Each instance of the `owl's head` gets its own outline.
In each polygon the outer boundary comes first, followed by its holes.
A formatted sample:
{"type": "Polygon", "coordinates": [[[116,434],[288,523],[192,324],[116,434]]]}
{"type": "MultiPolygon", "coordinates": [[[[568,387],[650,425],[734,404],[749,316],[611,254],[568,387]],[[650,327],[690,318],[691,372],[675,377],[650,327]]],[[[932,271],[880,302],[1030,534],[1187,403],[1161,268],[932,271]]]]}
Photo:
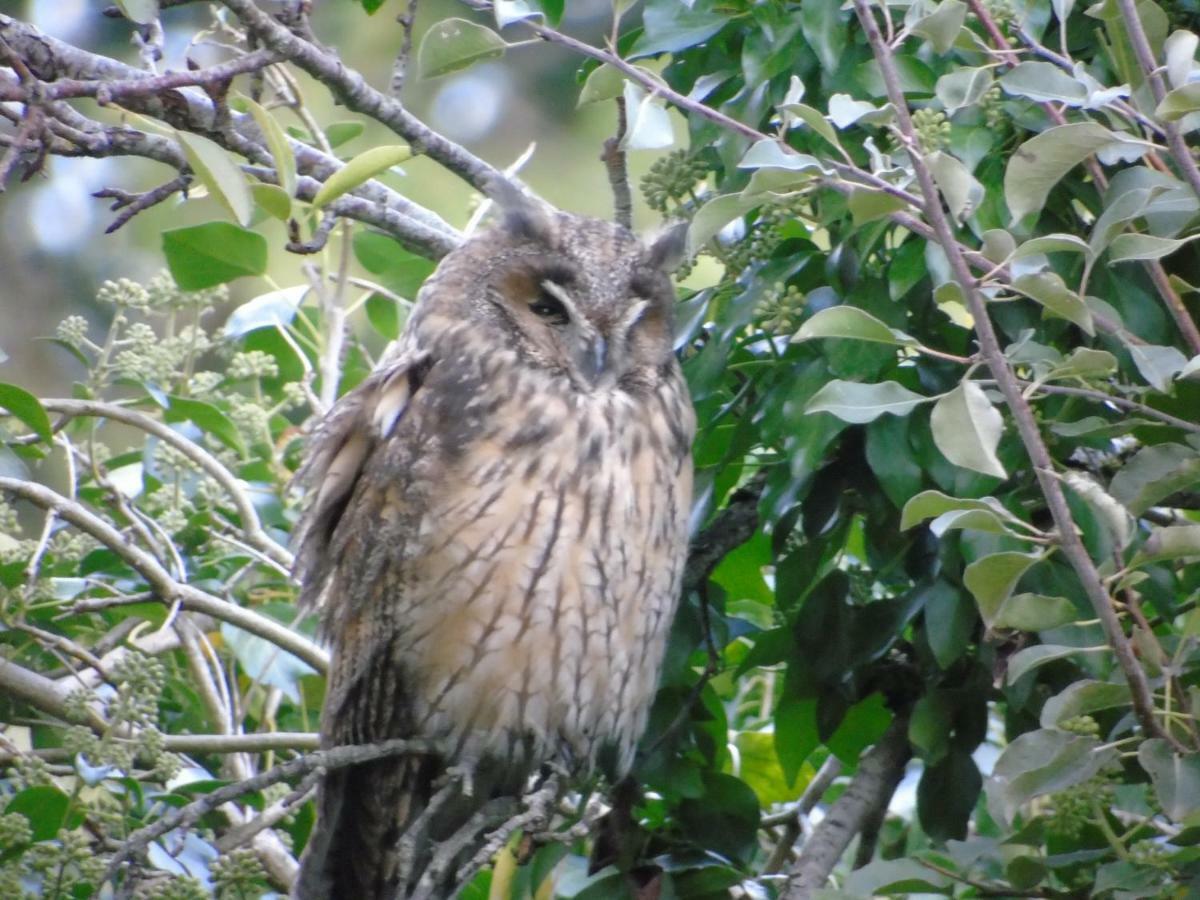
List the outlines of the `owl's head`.
{"type": "Polygon", "coordinates": [[[668,274],[682,262],[686,230],[679,225],[643,241],[624,228],[609,222],[561,213],[517,192],[500,195],[502,215],[495,226],[476,235],[444,259],[420,303],[430,315],[468,318],[474,335],[513,348],[522,362],[566,379],[578,390],[631,389],[657,382],[661,367],[671,364],[675,293],[668,274]]]}

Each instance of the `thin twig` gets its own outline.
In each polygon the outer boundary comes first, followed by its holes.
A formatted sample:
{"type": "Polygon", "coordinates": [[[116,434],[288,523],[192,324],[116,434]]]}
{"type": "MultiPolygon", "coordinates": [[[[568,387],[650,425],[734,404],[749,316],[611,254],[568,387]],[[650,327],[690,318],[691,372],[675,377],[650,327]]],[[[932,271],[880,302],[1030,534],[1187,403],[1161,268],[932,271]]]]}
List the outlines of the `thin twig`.
{"type": "Polygon", "coordinates": [[[113,203],[109,207],[110,211],[122,210],[105,230],[106,234],[114,233],[139,213],[164,201],[179,191],[186,193],[191,181],[191,175],[182,174],[151,190],[143,192],[129,192],[116,188],[105,188],[96,192],[91,196],[101,199],[112,199],[113,203]]]}
{"type": "Polygon", "coordinates": [[[401,46],[393,66],[390,84],[391,93],[393,97],[399,100],[401,96],[406,78],[412,46],[413,29],[416,17],[418,5],[418,0],[407,0],[405,11],[397,16],[397,22],[401,26],[403,35],[401,46]]]}
{"type": "Polygon", "coordinates": [[[619,225],[628,229],[632,227],[632,196],[628,174],[626,153],[622,145],[627,132],[627,112],[624,97],[617,97],[616,101],[617,115],[617,127],[615,135],[605,140],[601,159],[605,166],[614,200],[614,221],[619,225]]]}

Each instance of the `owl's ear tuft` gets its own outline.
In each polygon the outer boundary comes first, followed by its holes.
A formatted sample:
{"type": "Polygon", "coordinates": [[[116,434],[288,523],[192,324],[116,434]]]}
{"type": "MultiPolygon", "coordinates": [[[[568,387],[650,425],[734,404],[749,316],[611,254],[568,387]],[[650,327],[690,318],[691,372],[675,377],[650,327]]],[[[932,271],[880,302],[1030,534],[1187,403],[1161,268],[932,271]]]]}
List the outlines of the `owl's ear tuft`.
{"type": "Polygon", "coordinates": [[[553,211],[547,204],[523,190],[516,182],[498,176],[488,185],[488,193],[501,210],[503,227],[514,236],[553,245],[557,230],[553,211]]]}
{"type": "Polygon", "coordinates": [[[668,274],[675,271],[685,260],[687,253],[687,238],[688,226],[686,222],[676,222],[668,225],[648,240],[646,258],[649,265],[668,274]]]}

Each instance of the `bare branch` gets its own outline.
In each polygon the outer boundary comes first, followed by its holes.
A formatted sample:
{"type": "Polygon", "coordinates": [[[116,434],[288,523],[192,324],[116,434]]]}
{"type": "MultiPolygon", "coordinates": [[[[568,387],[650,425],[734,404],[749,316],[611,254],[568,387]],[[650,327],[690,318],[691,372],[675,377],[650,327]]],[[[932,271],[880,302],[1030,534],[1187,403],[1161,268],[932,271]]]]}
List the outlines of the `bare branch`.
{"type": "Polygon", "coordinates": [[[427,742],[416,740],[392,740],[369,745],[342,746],[319,751],[295,758],[257,775],[217,789],[184,806],[172,810],[155,823],[133,832],[109,862],[101,883],[107,883],[117,875],[125,862],[143,851],[154,840],[177,828],[187,827],[209,812],[248,793],[259,791],[274,784],[321,769],[328,771],[386,758],[426,754],[436,749],[427,742]]]}
{"type": "Polygon", "coordinates": [[[122,210],[105,230],[106,234],[114,233],[139,213],[164,201],[179,191],[186,192],[192,178],[187,175],[180,175],[147,192],[128,192],[115,188],[106,188],[96,192],[91,196],[101,199],[112,199],[113,203],[109,207],[110,211],[122,210]]]}
{"type": "Polygon", "coordinates": [[[623,142],[627,132],[627,113],[625,99],[619,96],[616,100],[617,116],[617,127],[615,135],[605,140],[601,159],[606,168],[614,200],[614,222],[626,228],[632,228],[632,197],[623,142]]]}
{"type": "Polygon", "coordinates": [[[41,485],[8,477],[0,477],[0,491],[8,492],[48,510],[53,508],[59,516],[92,536],[112,550],[141,575],[165,603],[179,602],[183,609],[207,614],[218,620],[227,622],[268,641],[300,658],[319,672],[325,672],[328,667],[328,654],[306,638],[269,618],[186,584],[175,581],[163,566],[149,554],[125,541],[119,531],[81,505],[41,485]]]}
{"type": "Polygon", "coordinates": [[[494,182],[507,180],[502,172],[430,128],[410,113],[394,98],[375,89],[357,72],[347,67],[333,54],[293,33],[258,7],[254,0],[221,0],[257,37],[263,45],[298,66],[331,90],[346,107],[375,119],[409,141],[415,153],[424,153],[480,190],[486,192],[494,182]]]}

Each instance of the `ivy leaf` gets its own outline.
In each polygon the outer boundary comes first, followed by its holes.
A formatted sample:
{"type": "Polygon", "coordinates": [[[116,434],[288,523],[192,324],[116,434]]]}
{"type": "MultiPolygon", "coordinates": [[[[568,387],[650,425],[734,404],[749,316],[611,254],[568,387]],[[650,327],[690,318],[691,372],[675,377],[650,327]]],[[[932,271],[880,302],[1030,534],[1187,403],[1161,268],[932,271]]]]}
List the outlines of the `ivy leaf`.
{"type": "Polygon", "coordinates": [[[1173,821],[1181,822],[1200,808],[1200,754],[1195,753],[1184,755],[1174,752],[1166,740],[1153,738],[1143,742],[1138,749],[1138,761],[1150,776],[1159,802],[1165,815],[1173,821]]]}
{"type": "Polygon", "coordinates": [[[1157,390],[1164,393],[1170,392],[1173,379],[1188,363],[1187,357],[1175,347],[1134,343],[1128,342],[1127,347],[1136,367],[1145,380],[1157,390]]]}
{"type": "Polygon", "coordinates": [[[1102,747],[1098,740],[1061,731],[1043,729],[1022,734],[1008,745],[997,760],[985,789],[990,810],[997,821],[1007,828],[1022,805],[1035,797],[1055,792],[1086,781],[1117,758],[1117,751],[1110,747],[1102,747]]]}
{"type": "Polygon", "coordinates": [[[1071,684],[1044,703],[1040,716],[1040,723],[1043,728],[1054,728],[1066,720],[1099,710],[1128,705],[1130,701],[1130,693],[1128,685],[1085,679],[1071,684]]]}
{"type": "Polygon", "coordinates": [[[442,20],[431,27],[422,40],[417,53],[417,68],[419,77],[426,79],[439,77],[468,67],[482,60],[501,57],[507,48],[507,42],[492,29],[461,18],[452,17],[442,20]]]}
{"type": "Polygon", "coordinates": [[[931,426],[935,444],[947,459],[956,465],[1000,478],[1006,478],[1007,474],[995,453],[1002,433],[1003,421],[1001,414],[994,408],[980,387],[972,381],[963,381],[954,389],[937,400],[931,415],[931,426]]]}
{"type": "Polygon", "coordinates": [[[237,308],[226,321],[223,332],[226,337],[239,337],[259,328],[287,325],[292,321],[304,298],[311,289],[306,285],[300,285],[261,294],[237,308]]]}
{"type": "Polygon", "coordinates": [[[1090,335],[1094,335],[1094,327],[1091,313],[1084,301],[1073,291],[1069,289],[1057,273],[1049,271],[1022,274],[1012,281],[1013,289],[1032,299],[1044,307],[1050,313],[1073,322],[1090,335]]]}

